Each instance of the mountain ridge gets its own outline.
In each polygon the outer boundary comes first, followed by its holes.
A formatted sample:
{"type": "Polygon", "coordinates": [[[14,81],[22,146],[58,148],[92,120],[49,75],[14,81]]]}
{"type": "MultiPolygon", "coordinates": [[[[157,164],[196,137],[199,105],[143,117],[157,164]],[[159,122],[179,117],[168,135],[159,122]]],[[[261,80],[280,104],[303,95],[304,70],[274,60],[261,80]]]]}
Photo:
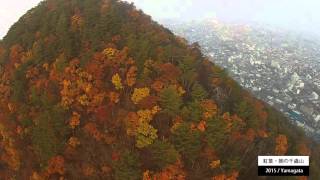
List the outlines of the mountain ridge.
{"type": "Polygon", "coordinates": [[[1,78],[0,83],[1,96],[0,109],[0,149],[3,153],[0,158],[0,178],[5,179],[148,179],[238,179],[257,178],[256,155],[267,154],[275,154],[279,155],[292,154],[311,155],[311,178],[319,178],[319,172],[315,171],[319,164],[318,147],[299,130],[287,124],[283,116],[245,91],[220,68],[204,58],[197,44],[188,45],[185,39],[175,36],[172,32],[155,22],[141,11],[136,10],[133,4],[114,0],[46,0],[31,10],[12,26],[0,45],[1,78]]]}

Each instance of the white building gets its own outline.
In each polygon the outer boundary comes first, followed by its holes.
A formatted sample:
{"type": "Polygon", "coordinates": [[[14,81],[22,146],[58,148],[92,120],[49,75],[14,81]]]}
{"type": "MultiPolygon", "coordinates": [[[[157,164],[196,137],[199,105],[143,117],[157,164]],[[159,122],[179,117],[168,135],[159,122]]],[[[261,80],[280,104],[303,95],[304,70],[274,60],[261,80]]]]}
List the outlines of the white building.
{"type": "Polygon", "coordinates": [[[320,115],[317,115],[315,119],[316,122],[319,122],[320,120],[320,115]]]}
{"type": "Polygon", "coordinates": [[[319,99],[319,95],[315,92],[314,93],[313,91],[311,96],[313,100],[318,100],[319,99]]]}

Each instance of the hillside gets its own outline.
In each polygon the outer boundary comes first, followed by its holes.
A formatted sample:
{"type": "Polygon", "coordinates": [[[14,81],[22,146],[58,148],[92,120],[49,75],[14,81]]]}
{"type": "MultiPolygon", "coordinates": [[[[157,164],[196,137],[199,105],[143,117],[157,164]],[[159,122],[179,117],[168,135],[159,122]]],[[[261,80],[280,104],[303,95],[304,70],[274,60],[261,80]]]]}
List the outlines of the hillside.
{"type": "Polygon", "coordinates": [[[303,128],[308,135],[316,140],[320,141],[320,101],[319,97],[320,91],[320,53],[320,41],[313,37],[309,37],[308,34],[296,34],[290,31],[286,31],[261,25],[241,24],[243,25],[232,24],[216,21],[201,21],[187,23],[175,22],[163,23],[177,34],[186,38],[191,42],[199,42],[203,53],[211,57],[217,65],[221,66],[227,69],[231,77],[241,84],[241,86],[251,91],[255,96],[280,110],[290,119],[292,123],[303,128]]]}
{"type": "MultiPolygon", "coordinates": [[[[46,0],[26,13],[10,30],[0,44],[0,153],[0,179],[114,179],[118,180],[153,179],[165,180],[170,179],[257,179],[257,155],[311,155],[311,164],[310,171],[311,179],[319,179],[320,155],[320,147],[304,136],[303,131],[290,125],[285,117],[245,91],[220,68],[212,63],[203,56],[197,44],[190,45],[183,39],[176,36],[130,4],[115,0],[46,0]]],[[[294,177],[285,179],[298,179],[294,177]]]]}

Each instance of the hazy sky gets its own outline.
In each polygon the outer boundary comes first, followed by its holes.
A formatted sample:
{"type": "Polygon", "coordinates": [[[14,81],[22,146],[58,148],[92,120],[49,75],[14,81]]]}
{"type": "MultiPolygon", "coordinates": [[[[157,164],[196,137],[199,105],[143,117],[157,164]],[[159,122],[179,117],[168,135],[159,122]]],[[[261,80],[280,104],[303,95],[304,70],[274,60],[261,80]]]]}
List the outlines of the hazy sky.
{"type": "Polygon", "coordinates": [[[147,14],[151,14],[157,20],[165,18],[184,19],[182,20],[198,19],[210,17],[215,17],[221,20],[241,22],[257,22],[279,26],[285,28],[296,30],[301,30],[315,32],[320,32],[320,0],[128,0],[136,3],[136,6],[144,10],[147,14]]]}
{"type": "Polygon", "coordinates": [[[0,39],[6,34],[11,25],[15,22],[25,13],[30,9],[38,4],[41,0],[0,0],[0,39]]]}
{"type": "MultiPolygon", "coordinates": [[[[302,29],[310,29],[315,32],[320,32],[320,0],[127,0],[135,3],[137,7],[142,9],[146,13],[152,16],[155,20],[164,19],[181,19],[185,20],[192,19],[196,19],[212,17],[217,17],[218,19],[238,21],[255,21],[288,27],[302,29]]],[[[0,38],[2,38],[6,33],[9,27],[22,15],[29,9],[38,4],[41,0],[0,0],[0,38]]]]}

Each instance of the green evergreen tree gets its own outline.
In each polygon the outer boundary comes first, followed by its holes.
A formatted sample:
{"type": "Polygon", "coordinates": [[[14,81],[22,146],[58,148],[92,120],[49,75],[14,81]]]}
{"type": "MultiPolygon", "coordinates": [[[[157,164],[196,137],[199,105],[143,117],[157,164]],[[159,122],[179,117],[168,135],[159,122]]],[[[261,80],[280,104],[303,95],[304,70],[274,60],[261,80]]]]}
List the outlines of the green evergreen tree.
{"type": "Polygon", "coordinates": [[[117,180],[138,180],[142,179],[142,174],[138,155],[134,152],[129,151],[125,151],[125,152],[121,154],[121,158],[113,164],[114,170],[114,178],[117,180]]]}
{"type": "Polygon", "coordinates": [[[148,149],[150,152],[150,163],[154,165],[157,170],[161,170],[162,169],[168,165],[175,163],[179,156],[179,154],[176,150],[173,145],[166,141],[160,140],[158,140],[148,147],[148,149]]]}
{"type": "Polygon", "coordinates": [[[178,152],[180,152],[187,161],[187,162],[192,164],[199,156],[201,148],[200,134],[198,130],[192,131],[190,127],[190,123],[184,123],[180,125],[179,126],[173,133],[172,139],[172,143],[173,143],[178,152]]]}
{"type": "Polygon", "coordinates": [[[160,102],[162,109],[163,107],[163,112],[167,113],[168,115],[173,116],[178,114],[181,106],[182,104],[182,100],[177,91],[173,86],[171,86],[163,90],[162,91],[160,95],[160,102]]]}
{"type": "Polygon", "coordinates": [[[192,86],[196,81],[197,76],[196,72],[196,68],[197,66],[195,60],[192,56],[187,56],[183,58],[182,61],[179,61],[179,65],[178,66],[181,70],[182,71],[182,75],[180,76],[180,80],[184,87],[187,91],[188,92],[189,92],[192,86]]]}
{"type": "Polygon", "coordinates": [[[223,119],[219,118],[214,118],[216,119],[210,119],[207,124],[208,126],[205,132],[205,136],[209,146],[212,148],[216,149],[214,150],[219,150],[223,147],[224,143],[227,138],[226,129],[226,124],[223,119]]]}
{"type": "Polygon", "coordinates": [[[184,106],[181,111],[181,116],[182,114],[183,119],[192,121],[199,122],[201,120],[202,116],[202,108],[199,101],[193,101],[189,103],[188,102],[187,106],[184,106]]]}
{"type": "Polygon", "coordinates": [[[38,154],[41,161],[44,164],[52,157],[62,150],[66,142],[67,129],[65,125],[65,113],[63,109],[58,106],[50,108],[52,109],[43,112],[35,119],[35,123],[32,129],[32,133],[31,137],[33,145],[35,149],[38,154]]]}
{"type": "Polygon", "coordinates": [[[192,87],[191,96],[193,101],[197,101],[199,102],[207,98],[208,95],[206,90],[198,83],[195,83],[192,87]]]}
{"type": "Polygon", "coordinates": [[[22,64],[17,70],[16,69],[13,75],[12,86],[12,90],[13,94],[12,97],[13,101],[21,102],[25,102],[26,100],[26,96],[25,96],[28,82],[25,75],[27,69],[30,63],[24,63],[26,64],[22,64]]]}
{"type": "Polygon", "coordinates": [[[246,121],[248,127],[251,128],[256,128],[258,125],[259,121],[258,121],[256,113],[254,111],[254,107],[244,100],[243,99],[236,107],[236,114],[242,119],[246,121]]]}

